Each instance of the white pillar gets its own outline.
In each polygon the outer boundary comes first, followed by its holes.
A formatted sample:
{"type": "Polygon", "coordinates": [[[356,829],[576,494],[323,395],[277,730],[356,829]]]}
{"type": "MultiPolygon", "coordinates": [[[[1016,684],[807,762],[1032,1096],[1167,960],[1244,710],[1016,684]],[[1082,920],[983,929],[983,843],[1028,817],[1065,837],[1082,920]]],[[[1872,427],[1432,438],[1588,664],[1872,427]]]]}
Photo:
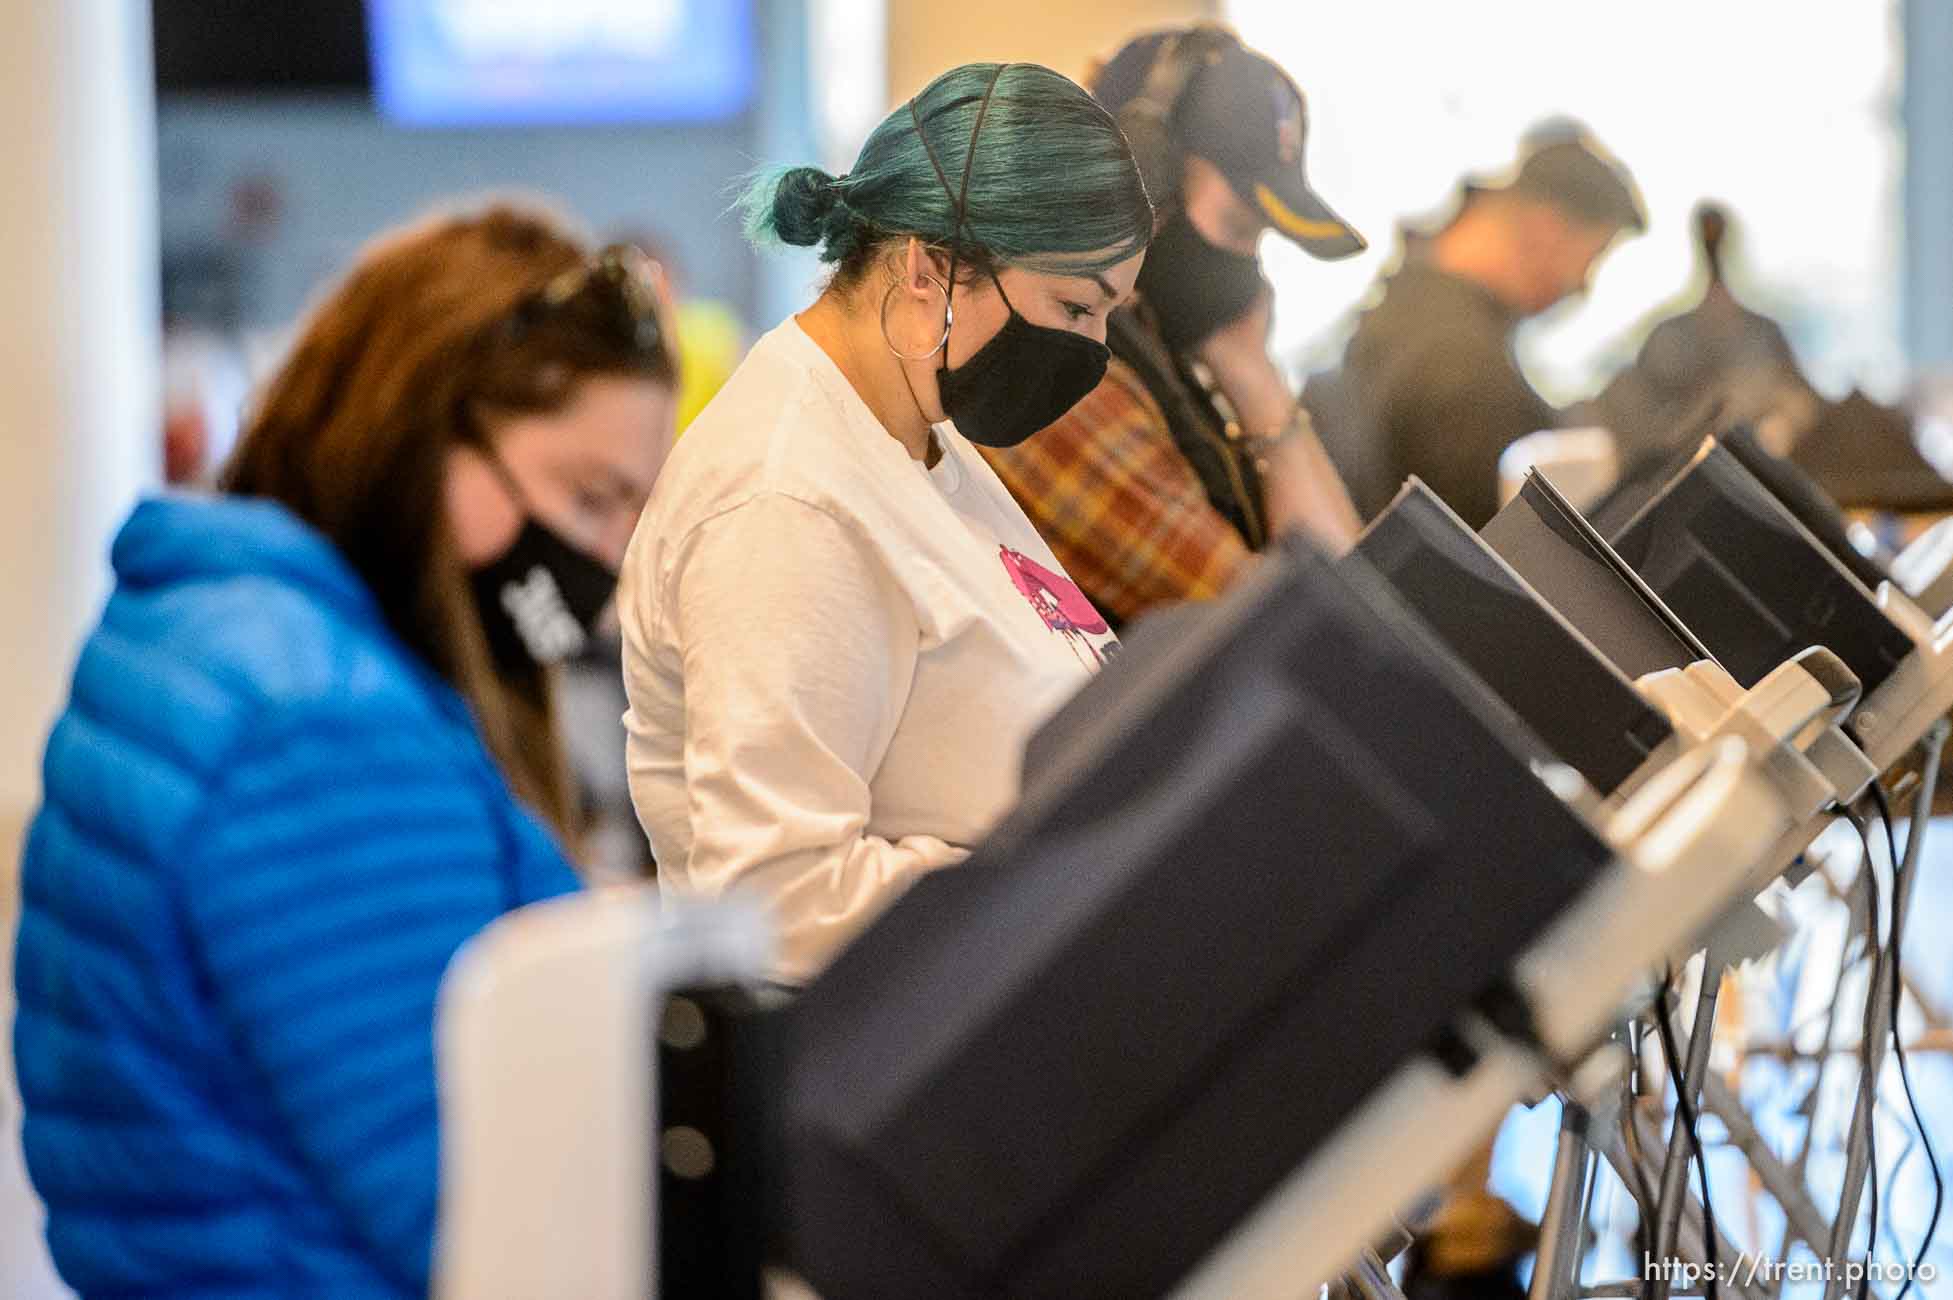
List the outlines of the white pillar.
{"type": "Polygon", "coordinates": [[[1901,108],[1906,140],[1906,164],[1904,177],[1905,248],[1901,297],[1909,362],[1917,369],[1944,371],[1953,365],[1953,311],[1947,310],[1953,288],[1953,242],[1946,237],[1953,218],[1953,80],[1944,75],[1947,57],[1953,53],[1953,8],[1933,0],[1905,0],[1901,8],[1904,74],[1901,108]]]}
{"type": "Polygon", "coordinates": [[[0,1043],[0,1293],[14,1298],[59,1295],[39,1242],[39,1212],[28,1197],[19,1166],[18,1113],[11,1059],[12,952],[20,833],[38,798],[38,763],[47,728],[64,699],[75,650],[107,591],[108,541],[141,487],[156,479],[160,455],[158,281],[152,56],[146,0],[0,0],[0,663],[0,1025],[6,1032],[0,1043]]]}

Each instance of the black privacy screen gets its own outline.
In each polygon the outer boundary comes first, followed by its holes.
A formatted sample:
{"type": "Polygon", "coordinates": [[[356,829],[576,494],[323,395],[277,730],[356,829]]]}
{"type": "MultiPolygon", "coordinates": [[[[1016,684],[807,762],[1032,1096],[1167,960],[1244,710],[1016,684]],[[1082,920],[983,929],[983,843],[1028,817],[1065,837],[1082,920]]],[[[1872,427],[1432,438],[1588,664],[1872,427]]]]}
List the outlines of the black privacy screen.
{"type": "Polygon", "coordinates": [[[792,1007],[785,1088],[790,1260],[822,1294],[852,1297],[1127,1297],[1159,1294],[1189,1272],[1399,1066],[1435,1043],[1462,1010],[1501,986],[1514,958],[1611,860],[1606,847],[1531,772],[1540,744],[1363,569],[1341,570],[1299,544],[1277,553],[1225,601],[1135,628],[1124,652],[1045,728],[1027,770],[1023,802],[965,864],[921,879],[792,1007]]]}
{"type": "Polygon", "coordinates": [[[1850,541],[1848,520],[1841,509],[1806,472],[1790,461],[1777,457],[1763,447],[1752,429],[1744,425],[1718,436],[1717,441],[1806,528],[1864,587],[1873,591],[1891,576],[1882,564],[1860,552],[1850,541]]]}
{"type": "Polygon", "coordinates": [[[1612,793],[1672,732],[1666,718],[1643,699],[1620,669],[1607,661],[1562,614],[1535,594],[1519,576],[1420,482],[1413,478],[1392,504],[1363,534],[1347,562],[1373,565],[1416,615],[1567,764],[1575,768],[1603,795],[1612,793]]]}
{"type": "Polygon", "coordinates": [[[1877,689],[1912,649],[1911,642],[1878,608],[1871,593],[1725,448],[1711,442],[1612,538],[1612,546],[1707,646],[1745,688],[1813,644],[1831,649],[1858,678],[1866,695],[1877,689]]]}
{"type": "Polygon", "coordinates": [[[1518,494],[1480,532],[1485,542],[1625,675],[1636,679],[1656,671],[1681,668],[1713,656],[1542,474],[1535,472],[1527,477],[1518,494]]]}

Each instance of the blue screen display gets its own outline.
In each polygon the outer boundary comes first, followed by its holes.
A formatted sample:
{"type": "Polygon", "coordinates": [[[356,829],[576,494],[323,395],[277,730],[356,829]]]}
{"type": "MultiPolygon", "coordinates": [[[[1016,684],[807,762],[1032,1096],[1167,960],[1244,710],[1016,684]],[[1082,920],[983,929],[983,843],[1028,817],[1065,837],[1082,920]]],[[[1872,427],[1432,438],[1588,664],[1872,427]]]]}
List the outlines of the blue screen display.
{"type": "Polygon", "coordinates": [[[444,126],[701,121],[727,118],[744,111],[754,92],[756,55],[750,0],[367,0],[376,100],[384,117],[407,126],[444,126]]]}

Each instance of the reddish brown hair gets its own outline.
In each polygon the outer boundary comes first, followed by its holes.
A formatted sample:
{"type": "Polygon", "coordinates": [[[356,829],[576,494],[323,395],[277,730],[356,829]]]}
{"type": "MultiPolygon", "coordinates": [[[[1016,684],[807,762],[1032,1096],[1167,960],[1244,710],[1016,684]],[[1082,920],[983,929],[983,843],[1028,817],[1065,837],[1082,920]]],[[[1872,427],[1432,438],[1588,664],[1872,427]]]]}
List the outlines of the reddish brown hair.
{"type": "Polygon", "coordinates": [[[675,382],[675,366],[668,349],[645,350],[584,320],[552,318],[518,332],[508,325],[554,279],[587,263],[591,251],[560,222],[539,211],[499,203],[476,213],[438,217],[383,236],[363,251],[348,275],[315,307],[285,361],[256,401],[222,479],[223,491],[279,501],[331,540],[370,587],[392,629],[463,695],[513,790],[572,840],[576,819],[574,791],[556,724],[551,677],[543,670],[513,675],[495,670],[446,516],[444,486],[449,454],[456,446],[485,443],[484,413],[548,413],[568,405],[580,380],[601,373],[675,382]]]}

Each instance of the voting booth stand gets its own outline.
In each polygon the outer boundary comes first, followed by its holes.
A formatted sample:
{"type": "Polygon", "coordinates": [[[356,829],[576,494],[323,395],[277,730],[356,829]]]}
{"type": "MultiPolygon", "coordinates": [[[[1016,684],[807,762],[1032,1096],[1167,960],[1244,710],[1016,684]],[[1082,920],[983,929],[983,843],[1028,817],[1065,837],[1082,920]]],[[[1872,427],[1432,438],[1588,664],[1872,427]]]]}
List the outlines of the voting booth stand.
{"type": "MultiPolygon", "coordinates": [[[[729,904],[660,907],[646,892],[599,893],[523,909],[465,948],[445,983],[438,1027],[444,1160],[436,1280],[443,1296],[1308,1296],[1331,1282],[1374,1300],[1395,1296],[1386,1262],[1402,1216],[1520,1104],[1559,1091],[1567,1102],[1532,1291],[1537,1300],[1625,1292],[1579,1280],[1592,1190],[1603,1163],[1631,1191],[1655,1260],[1736,1262],[1688,1184],[1701,1113],[1717,1116],[1802,1240],[1824,1259],[1847,1259],[1870,1161],[1865,1139],[1953,681],[1953,622],[1918,603],[1933,576],[1871,586],[1784,494],[1714,439],[1599,529],[1535,472],[1481,537],[1414,480],[1341,561],[1292,544],[1222,601],[1152,618],[1029,748],[1022,801],[962,867],[919,880],[814,983],[790,996],[765,984],[772,944],[763,915],[729,904]],[[1809,1193],[1801,1164],[1775,1157],[1708,1063],[1722,969],[1770,951],[1782,930],[1752,899],[1778,879],[1807,876],[1811,842],[1842,817],[1865,824],[1887,781],[1922,750],[1911,835],[1892,872],[1890,944],[1869,946],[1868,1039],[1842,1194],[1827,1214],[1809,1193]],[[1677,970],[1699,969],[1692,1019],[1676,1025],[1677,970]]],[[[1625,1289],[1662,1300],[1672,1289],[1660,1274],[1625,1289]]],[[[1877,890],[1868,850],[1859,888],[1877,890]]]]}
{"type": "MultiPolygon", "coordinates": [[[[1714,1115],[1786,1220],[1778,1259],[1802,1242],[1815,1258],[1843,1263],[1849,1255],[1870,1161],[1869,1128],[1900,974],[1898,962],[1945,733],[1944,634],[1895,581],[1849,549],[1841,519],[1794,470],[1764,457],[1741,432],[1724,446],[1713,440],[1693,452],[1618,529],[1617,542],[1636,563],[1622,574],[1652,605],[1662,600],[1639,579],[1644,573],[1753,681],[1777,652],[1799,643],[1837,645],[1872,689],[1844,728],[1804,735],[1801,747],[1830,774],[1831,792],[1816,822],[1802,824],[1765,862],[1766,873],[1809,874],[1797,855],[1830,818],[1843,818],[1875,772],[1889,770],[1917,740],[1923,753],[1911,834],[1901,861],[1893,861],[1890,945],[1868,944],[1863,1061],[1855,1111],[1846,1130],[1845,1174],[1833,1214],[1820,1212],[1803,1175],[1818,1134],[1813,1124],[1797,1157],[1781,1159],[1757,1130],[1730,1086],[1707,1070],[1722,971],[1773,947],[1770,924],[1729,927],[1702,955],[1694,1019],[1687,1034],[1670,1029],[1668,1049],[1682,1055],[1677,1113],[1714,1115]]],[[[1687,1193],[1693,1124],[1676,1123],[1663,1150],[1647,1104],[1611,1098],[1603,1123],[1583,1107],[1568,1105],[1531,1293],[1537,1298],[1621,1293],[1623,1283],[1579,1286],[1580,1253],[1597,1149],[1641,1205],[1642,1221],[1652,1227],[1652,1260],[1682,1259],[1693,1271],[1656,1270],[1636,1292],[1665,1298],[1680,1275],[1700,1281],[1713,1266],[1738,1263],[1736,1249],[1720,1238],[1711,1252],[1701,1204],[1687,1193]]],[[[1535,479],[1484,533],[1547,590],[1592,603],[1602,584],[1573,557],[1582,552],[1619,572],[1620,562],[1547,482],[1535,479]]],[[[1728,673],[1700,660],[1687,668],[1662,667],[1637,683],[1685,729],[1698,732],[1714,697],[1730,698],[1738,687],[1728,673]]],[[[1724,1269],[1721,1292],[1773,1296],[1780,1285],[1772,1269],[1724,1269]]],[[[1861,905],[1877,918],[1876,856],[1868,839],[1858,889],[1861,905]]],[[[1839,1267],[1827,1284],[1827,1295],[1841,1294],[1849,1275],[1839,1267]]],[[[1618,607],[1606,638],[1621,646],[1618,607]]],[[[1818,1085],[1831,1058],[1820,1048],[1818,1085]]],[[[1842,1014],[1835,997],[1829,1020],[1842,1014]]]]}

